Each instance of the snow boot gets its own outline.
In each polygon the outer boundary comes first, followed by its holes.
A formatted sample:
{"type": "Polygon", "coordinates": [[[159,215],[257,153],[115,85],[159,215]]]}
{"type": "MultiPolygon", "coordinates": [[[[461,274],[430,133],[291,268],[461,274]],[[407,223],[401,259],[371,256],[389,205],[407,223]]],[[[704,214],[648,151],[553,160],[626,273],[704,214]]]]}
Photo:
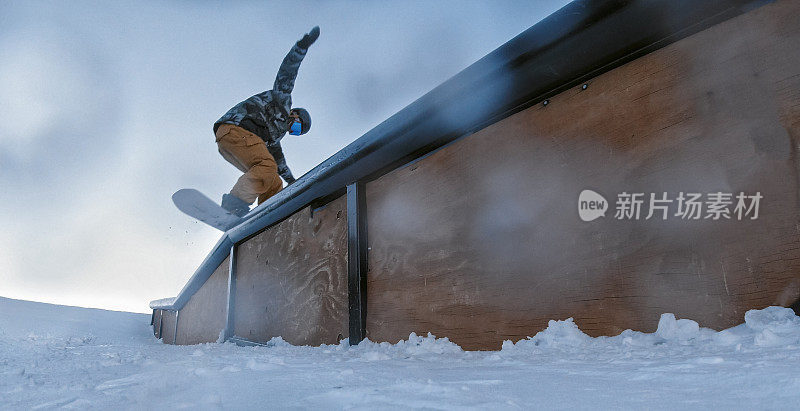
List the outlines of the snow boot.
{"type": "Polygon", "coordinates": [[[249,205],[243,200],[233,195],[229,194],[223,194],[222,200],[221,207],[233,214],[239,217],[244,217],[249,211],[249,205]]]}

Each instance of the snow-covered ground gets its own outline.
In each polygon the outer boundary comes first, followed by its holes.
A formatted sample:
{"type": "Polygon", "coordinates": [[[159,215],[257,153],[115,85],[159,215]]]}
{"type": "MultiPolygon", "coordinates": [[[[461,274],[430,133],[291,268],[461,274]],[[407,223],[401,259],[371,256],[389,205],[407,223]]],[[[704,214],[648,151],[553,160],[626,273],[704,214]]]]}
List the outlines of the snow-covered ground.
{"type": "Polygon", "coordinates": [[[240,347],[230,344],[207,344],[195,346],[166,346],[152,336],[147,315],[57,306],[0,298],[0,409],[99,408],[103,409],[220,408],[247,409],[329,409],[352,408],[502,409],[631,408],[664,409],[797,409],[800,405],[800,319],[789,309],[775,307],[747,313],[744,324],[721,332],[699,328],[696,322],[664,314],[655,334],[627,331],[616,337],[591,338],[580,332],[571,320],[551,322],[547,330],[496,352],[466,352],[447,340],[413,335],[398,344],[364,342],[358,346],[294,347],[276,338],[269,347],[240,347]]]}

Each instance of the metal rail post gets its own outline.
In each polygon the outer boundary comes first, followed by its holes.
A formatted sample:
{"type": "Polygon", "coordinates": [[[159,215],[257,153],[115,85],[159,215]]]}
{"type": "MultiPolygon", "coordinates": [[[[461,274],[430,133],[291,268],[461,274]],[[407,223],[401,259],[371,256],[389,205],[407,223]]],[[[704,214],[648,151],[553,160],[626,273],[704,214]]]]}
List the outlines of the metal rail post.
{"type": "Polygon", "coordinates": [[[231,245],[229,261],[229,269],[227,297],[227,311],[226,324],[223,337],[223,342],[231,339],[234,335],[234,304],[236,280],[236,244],[231,245]]]}
{"type": "Polygon", "coordinates": [[[177,336],[179,320],[179,310],[176,310],[176,319],[174,332],[173,341],[173,345],[175,345],[177,340],[177,336]]]}
{"type": "Polygon", "coordinates": [[[348,291],[349,313],[349,345],[356,345],[366,337],[366,312],[367,306],[366,279],[368,267],[367,254],[368,250],[365,188],[363,182],[356,182],[347,186],[348,249],[348,291]]]}

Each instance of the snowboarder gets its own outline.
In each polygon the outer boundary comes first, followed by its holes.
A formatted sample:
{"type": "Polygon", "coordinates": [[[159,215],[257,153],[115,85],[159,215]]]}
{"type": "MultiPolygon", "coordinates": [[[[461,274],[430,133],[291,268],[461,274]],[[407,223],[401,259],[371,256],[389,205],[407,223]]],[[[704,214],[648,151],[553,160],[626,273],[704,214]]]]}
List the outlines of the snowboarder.
{"type": "Polygon", "coordinates": [[[319,27],[315,26],[296,43],[285,57],[280,67],[272,90],[265,91],[240,102],[214,123],[214,130],[219,151],[226,160],[244,173],[235,184],[229,194],[223,194],[221,207],[242,218],[247,213],[250,205],[257,199],[259,205],[283,188],[282,177],[289,185],[296,181],[287,165],[279,142],[287,132],[292,135],[303,135],[309,131],[311,124],[310,114],[304,108],[292,108],[291,94],[299,67],[308,49],[316,40],[320,33],[319,27]]]}

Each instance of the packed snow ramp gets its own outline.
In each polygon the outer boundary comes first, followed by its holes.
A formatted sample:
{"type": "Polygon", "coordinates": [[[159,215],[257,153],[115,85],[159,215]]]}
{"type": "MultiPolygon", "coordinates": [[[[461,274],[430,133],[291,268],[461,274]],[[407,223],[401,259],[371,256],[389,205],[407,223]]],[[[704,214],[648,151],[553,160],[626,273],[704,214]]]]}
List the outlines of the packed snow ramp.
{"type": "Polygon", "coordinates": [[[152,302],[154,333],[166,343],[186,344],[231,340],[241,343],[265,343],[277,335],[293,344],[335,343],[341,339],[397,342],[412,332],[447,337],[466,349],[498,349],[503,340],[519,340],[546,328],[548,320],[570,318],[589,335],[614,335],[626,329],[653,332],[663,312],[698,320],[701,326],[722,329],[738,324],[747,309],[796,305],[800,294],[800,232],[798,183],[800,112],[800,1],[575,1],[513,39],[374,128],[256,209],[244,223],[226,233],[177,297],[152,302]]]}

